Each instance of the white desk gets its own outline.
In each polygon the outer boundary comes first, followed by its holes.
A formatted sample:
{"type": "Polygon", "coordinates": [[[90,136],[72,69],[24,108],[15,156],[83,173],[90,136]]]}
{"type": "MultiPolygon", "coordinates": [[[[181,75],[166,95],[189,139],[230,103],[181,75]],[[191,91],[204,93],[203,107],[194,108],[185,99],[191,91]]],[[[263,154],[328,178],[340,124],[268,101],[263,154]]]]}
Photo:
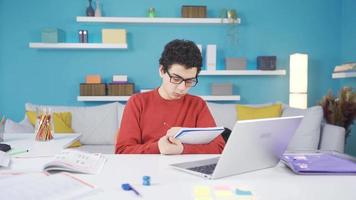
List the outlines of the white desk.
{"type": "Polygon", "coordinates": [[[35,141],[35,134],[31,133],[9,133],[4,135],[4,139],[3,143],[9,144],[14,152],[20,150],[29,150],[29,152],[17,155],[15,157],[30,156],[52,156],[71,145],[73,142],[80,138],[81,134],[76,133],[66,134],[54,134],[52,140],[48,141],[35,141]]]}
{"type": "MultiPolygon", "coordinates": [[[[193,190],[195,185],[229,185],[239,187],[248,187],[254,194],[256,199],[277,200],[315,200],[319,199],[324,200],[356,200],[356,176],[302,176],[293,174],[281,164],[274,168],[234,176],[216,180],[209,180],[173,169],[168,165],[176,162],[187,161],[211,157],[216,155],[186,155],[174,156],[152,155],[106,155],[108,161],[99,175],[89,175],[75,174],[74,176],[82,179],[98,188],[98,192],[85,199],[125,199],[140,199],[131,192],[124,191],[120,188],[122,183],[130,183],[143,195],[143,199],[161,200],[160,199],[178,200],[193,199],[193,190]],[[142,186],[142,178],[145,175],[151,176],[151,186],[142,186]]],[[[14,170],[40,171],[42,164],[46,163],[50,158],[36,158],[30,159],[18,158],[14,159],[11,168],[14,170]]]]}

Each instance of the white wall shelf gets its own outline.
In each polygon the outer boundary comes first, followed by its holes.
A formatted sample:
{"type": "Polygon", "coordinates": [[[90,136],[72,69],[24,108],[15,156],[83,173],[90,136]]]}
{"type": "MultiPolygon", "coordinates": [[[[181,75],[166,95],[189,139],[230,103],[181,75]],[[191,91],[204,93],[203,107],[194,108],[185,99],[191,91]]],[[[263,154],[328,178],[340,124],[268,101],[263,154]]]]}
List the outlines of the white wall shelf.
{"type": "MultiPolygon", "coordinates": [[[[126,102],[131,97],[129,96],[78,96],[77,99],[77,101],[89,101],[96,102],[111,101],[115,101],[126,102]]],[[[229,96],[199,96],[202,98],[207,101],[238,101],[240,100],[240,96],[238,95],[233,95],[229,96]]]]}
{"type": "Polygon", "coordinates": [[[77,101],[124,101],[122,102],[129,101],[127,100],[131,97],[129,96],[78,96],[77,99],[77,101]]]}
{"type": "Polygon", "coordinates": [[[238,95],[221,96],[215,96],[212,95],[208,96],[199,96],[206,101],[240,101],[240,96],[238,95]]]}
{"type": "Polygon", "coordinates": [[[220,70],[210,71],[202,70],[199,75],[208,76],[215,76],[213,75],[220,76],[227,76],[248,75],[286,75],[286,70],[220,70]]]}
{"type": "Polygon", "coordinates": [[[336,73],[333,73],[332,76],[333,79],[342,78],[349,78],[356,77],[356,72],[340,72],[336,73]]]}
{"type": "Polygon", "coordinates": [[[240,18],[239,18],[234,21],[230,19],[224,18],[168,18],[156,17],[152,18],[148,17],[92,17],[78,16],[77,18],[77,22],[82,22],[103,23],[139,23],[143,24],[148,23],[154,23],[175,24],[231,24],[235,23],[238,24],[241,22],[240,18]]]}
{"type": "Polygon", "coordinates": [[[44,49],[127,49],[127,44],[116,44],[96,43],[29,43],[29,47],[31,48],[44,49]]]}

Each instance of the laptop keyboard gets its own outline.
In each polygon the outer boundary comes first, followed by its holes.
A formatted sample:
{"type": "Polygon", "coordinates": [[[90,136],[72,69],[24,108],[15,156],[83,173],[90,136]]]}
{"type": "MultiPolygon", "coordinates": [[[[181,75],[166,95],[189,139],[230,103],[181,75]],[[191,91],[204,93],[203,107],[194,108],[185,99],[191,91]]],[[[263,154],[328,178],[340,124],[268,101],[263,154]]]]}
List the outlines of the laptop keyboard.
{"type": "Polygon", "coordinates": [[[216,162],[215,164],[206,165],[190,168],[187,169],[198,172],[205,174],[209,174],[209,175],[213,174],[214,170],[216,166],[216,162]]]}

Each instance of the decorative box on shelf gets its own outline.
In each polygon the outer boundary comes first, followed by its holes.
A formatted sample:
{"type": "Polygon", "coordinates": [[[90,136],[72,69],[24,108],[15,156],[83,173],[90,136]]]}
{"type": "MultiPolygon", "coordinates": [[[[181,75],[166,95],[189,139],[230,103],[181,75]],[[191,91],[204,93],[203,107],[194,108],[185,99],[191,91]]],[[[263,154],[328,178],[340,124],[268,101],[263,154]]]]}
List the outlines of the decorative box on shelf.
{"type": "Polygon", "coordinates": [[[181,16],[184,18],[206,18],[207,16],[207,8],[206,6],[188,5],[183,5],[181,11],[181,16]]]}
{"type": "Polygon", "coordinates": [[[108,96],[129,96],[133,94],[134,92],[134,84],[132,83],[112,83],[108,84],[108,96]]]}
{"type": "Polygon", "coordinates": [[[127,43],[126,34],[126,30],[124,29],[102,29],[102,43],[115,44],[125,44],[127,43]]]}
{"type": "Polygon", "coordinates": [[[64,42],[65,34],[63,30],[56,28],[46,28],[41,31],[41,42],[46,43],[59,43],[64,42]]]}
{"type": "Polygon", "coordinates": [[[247,59],[245,58],[225,58],[225,62],[226,70],[246,70],[247,64],[247,59]]]}
{"type": "Polygon", "coordinates": [[[81,83],[80,86],[80,96],[105,96],[106,94],[106,84],[102,83],[97,84],[81,83]]]}
{"type": "Polygon", "coordinates": [[[233,91],[233,84],[231,83],[212,83],[211,86],[211,94],[215,96],[217,95],[218,96],[224,95],[225,96],[232,95],[233,91]]]}
{"type": "Polygon", "coordinates": [[[257,69],[260,70],[276,70],[276,66],[277,58],[276,56],[257,56],[257,69]]]}
{"type": "Polygon", "coordinates": [[[86,78],[86,83],[89,84],[100,84],[101,82],[101,76],[99,75],[87,75],[86,78]]]}

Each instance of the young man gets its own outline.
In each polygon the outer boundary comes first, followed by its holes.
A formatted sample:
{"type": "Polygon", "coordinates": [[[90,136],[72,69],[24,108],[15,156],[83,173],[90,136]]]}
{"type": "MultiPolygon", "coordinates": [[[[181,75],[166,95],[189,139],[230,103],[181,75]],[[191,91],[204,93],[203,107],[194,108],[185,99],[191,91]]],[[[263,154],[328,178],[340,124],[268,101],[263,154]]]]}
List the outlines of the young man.
{"type": "Polygon", "coordinates": [[[185,40],[173,40],[166,45],[159,62],[160,63],[159,72],[162,82],[160,87],[152,91],[133,95],[129,100],[124,111],[118,135],[115,149],[115,153],[150,154],[192,154],[196,153],[209,154],[214,154],[221,153],[225,144],[221,135],[208,144],[198,144],[194,145],[188,144],[182,144],[179,140],[172,137],[179,129],[179,127],[212,127],[216,126],[213,118],[204,100],[199,97],[188,94],[189,89],[198,83],[198,75],[201,69],[202,61],[202,57],[200,51],[193,42],[185,40]]]}

